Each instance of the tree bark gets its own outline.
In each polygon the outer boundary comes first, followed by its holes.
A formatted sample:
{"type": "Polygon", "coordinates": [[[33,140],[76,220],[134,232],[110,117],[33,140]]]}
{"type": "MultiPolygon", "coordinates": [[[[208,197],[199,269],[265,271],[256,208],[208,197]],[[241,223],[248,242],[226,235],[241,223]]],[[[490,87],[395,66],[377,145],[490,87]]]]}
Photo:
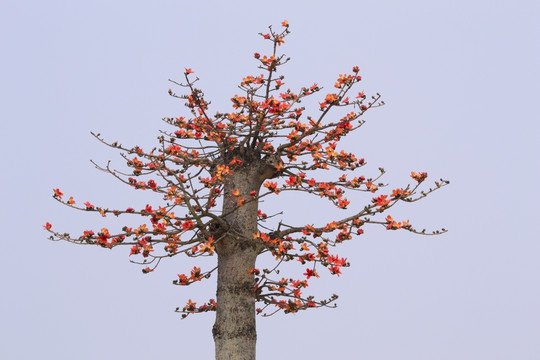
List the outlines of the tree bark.
{"type": "Polygon", "coordinates": [[[245,162],[247,166],[238,169],[224,185],[224,194],[223,213],[228,214],[224,218],[229,227],[225,236],[216,242],[216,252],[218,256],[218,267],[216,320],[212,331],[215,343],[215,360],[256,360],[256,334],[254,276],[249,273],[250,268],[255,268],[256,259],[263,246],[254,240],[253,234],[257,232],[257,221],[258,201],[248,201],[253,197],[248,194],[253,191],[258,192],[265,178],[272,174],[274,170],[263,159],[252,159],[245,162]],[[231,195],[237,188],[240,192],[241,196],[247,198],[244,206],[237,208],[237,198],[231,195]]]}
{"type": "Polygon", "coordinates": [[[215,343],[215,360],[254,360],[256,356],[256,337],[255,302],[253,286],[253,277],[248,274],[249,269],[255,267],[256,252],[252,249],[239,250],[226,254],[218,255],[218,276],[216,321],[212,331],[215,343]]]}

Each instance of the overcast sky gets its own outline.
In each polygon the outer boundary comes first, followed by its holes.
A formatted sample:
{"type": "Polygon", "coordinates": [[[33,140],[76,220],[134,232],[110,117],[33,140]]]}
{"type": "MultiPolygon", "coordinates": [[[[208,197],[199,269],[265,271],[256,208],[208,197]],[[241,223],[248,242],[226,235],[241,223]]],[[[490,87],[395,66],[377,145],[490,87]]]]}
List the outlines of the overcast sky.
{"type": "MultiPolygon", "coordinates": [[[[451,185],[420,202],[399,207],[392,215],[409,220],[418,228],[448,228],[449,233],[435,238],[370,228],[337,251],[353,264],[338,278],[325,274],[314,285],[314,292],[340,295],[338,309],[322,309],[258,319],[258,359],[328,358],[386,360],[540,359],[540,245],[538,233],[539,123],[537,106],[540,93],[540,1],[266,1],[1,1],[0,10],[1,188],[2,260],[0,310],[0,359],[212,359],[214,349],[211,333],[213,313],[181,319],[172,311],[190,298],[202,302],[216,294],[213,281],[185,288],[172,286],[172,280],[194,264],[177,256],[148,276],[128,260],[129,248],[104,249],[48,241],[42,226],[48,220],[58,229],[79,233],[84,229],[123,225],[118,221],[64,208],[50,197],[57,186],[66,194],[109,207],[140,206],[149,201],[159,205],[159,197],[133,191],[93,167],[89,159],[122,167],[120,156],[91,137],[90,130],[129,145],[153,146],[164,116],[188,115],[182,103],[168,96],[169,78],[181,80],[184,67],[193,67],[215,111],[227,111],[243,75],[259,75],[253,52],[268,53],[268,46],[257,34],[287,18],[292,32],[282,50],[293,59],[283,69],[286,84],[296,88],[316,82],[330,90],[337,76],[358,65],[364,80],[358,88],[370,95],[380,91],[387,106],[368,112],[366,124],[342,146],[369,161],[362,174],[375,174],[380,165],[388,171],[384,181],[394,185],[406,184],[410,171],[428,171],[430,180],[449,178],[451,185]]],[[[284,211],[290,223],[302,224],[326,219],[328,201],[305,202],[282,195],[265,207],[284,211]]],[[[358,197],[353,205],[363,207],[370,197],[358,197]]]]}

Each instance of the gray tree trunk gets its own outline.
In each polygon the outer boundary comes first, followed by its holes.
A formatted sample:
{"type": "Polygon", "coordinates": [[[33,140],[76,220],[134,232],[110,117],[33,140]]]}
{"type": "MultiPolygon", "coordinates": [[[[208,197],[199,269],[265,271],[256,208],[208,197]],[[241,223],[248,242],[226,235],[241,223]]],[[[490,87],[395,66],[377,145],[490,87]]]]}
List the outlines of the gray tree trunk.
{"type": "Polygon", "coordinates": [[[216,320],[212,331],[215,343],[215,360],[256,360],[256,332],[254,282],[254,277],[248,273],[250,269],[255,267],[255,262],[258,254],[262,250],[262,246],[253,239],[253,234],[257,232],[257,218],[258,204],[256,200],[249,203],[251,190],[258,192],[265,179],[271,177],[275,172],[274,168],[261,159],[244,160],[245,166],[238,169],[228,180],[224,187],[224,194],[223,213],[226,214],[236,206],[236,201],[232,196],[232,191],[239,189],[242,196],[246,197],[246,204],[224,218],[229,226],[227,234],[224,238],[216,242],[216,250],[218,257],[217,305],[216,320]]]}
{"type": "Polygon", "coordinates": [[[242,251],[234,250],[225,255],[218,255],[218,270],[217,307],[216,320],[213,330],[215,345],[216,360],[254,360],[256,356],[256,338],[255,301],[253,293],[253,277],[248,274],[249,269],[255,267],[256,252],[249,250],[242,251]]]}

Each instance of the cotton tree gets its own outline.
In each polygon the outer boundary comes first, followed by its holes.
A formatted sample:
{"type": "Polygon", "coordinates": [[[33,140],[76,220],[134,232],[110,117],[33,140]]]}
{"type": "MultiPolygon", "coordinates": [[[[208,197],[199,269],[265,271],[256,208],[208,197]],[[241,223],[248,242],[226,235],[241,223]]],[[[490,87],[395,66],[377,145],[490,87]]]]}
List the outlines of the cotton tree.
{"type": "Polygon", "coordinates": [[[255,315],[267,316],[279,311],[294,313],[306,309],[333,306],[337,296],[319,299],[309,295],[308,283],[323,274],[340,275],[343,268],[349,266],[347,259],[336,254],[333,249],[341,243],[362,234],[367,225],[378,225],[390,230],[401,230],[427,235],[443,233],[444,229],[432,232],[418,231],[406,220],[395,220],[387,212],[399,203],[410,203],[422,199],[449,182],[442,179],[426,190],[419,189],[428,175],[424,172],[411,172],[411,184],[391,188],[380,180],[385,170],[370,176],[362,174],[363,158],[339,148],[339,142],[363,125],[365,112],[384,104],[379,93],[369,98],[362,92],[354,92],[353,87],[362,80],[357,66],[348,74],[340,74],[330,92],[315,84],[295,90],[286,89],[280,67],[291,59],[277,52],[290,30],[285,20],[279,30],[260,34],[271,46],[268,55],[253,54],[260,72],[245,77],[239,85],[240,93],[231,98],[232,110],[228,112],[212,112],[203,91],[196,87],[198,79],[188,67],[182,81],[172,81],[179,94],[169,89],[170,96],[184,100],[190,116],[167,117],[168,130],[161,131],[158,145],[149,151],[137,146],[127,146],[106,140],[99,134],[92,134],[102,143],[121,152],[130,173],[115,170],[108,165],[95,165],[135,190],[158,192],[163,199],[159,204],[148,204],[143,208],[114,209],[88,202],[79,203],[55,189],[52,197],[70,208],[99,213],[103,216],[132,217],[139,219],[135,226],[121,225],[117,229],[85,230],[78,237],[55,230],[49,222],[43,227],[51,233],[50,238],[78,244],[94,244],[106,249],[128,246],[130,259],[142,265],[144,273],[152,273],[162,260],[184,255],[191,257],[217,256],[217,266],[205,270],[196,265],[189,273],[178,275],[173,284],[187,286],[204,280],[217,272],[217,297],[202,304],[191,300],[175,310],[183,316],[210,311],[217,312],[213,331],[216,359],[255,359],[256,336],[255,315]],[[299,192],[327,200],[326,206],[340,208],[344,215],[328,223],[316,224],[291,224],[279,214],[266,214],[259,208],[262,199],[274,196],[287,197],[286,192],[299,192]],[[344,195],[349,191],[365,192],[368,200],[362,205],[353,205],[344,195]],[[257,268],[256,259],[267,252],[276,262],[269,268],[257,268]],[[279,270],[280,264],[291,261],[298,264],[298,273],[284,275],[279,270]],[[316,96],[319,105],[309,111],[302,106],[302,100],[316,96]],[[322,181],[322,174],[335,178],[322,181]]]}

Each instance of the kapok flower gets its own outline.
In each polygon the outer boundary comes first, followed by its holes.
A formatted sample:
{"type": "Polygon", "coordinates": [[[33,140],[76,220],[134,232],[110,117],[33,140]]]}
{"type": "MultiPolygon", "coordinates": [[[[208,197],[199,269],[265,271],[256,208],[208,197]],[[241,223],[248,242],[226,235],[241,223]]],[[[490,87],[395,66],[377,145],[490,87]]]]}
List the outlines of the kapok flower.
{"type": "Polygon", "coordinates": [[[412,173],[411,171],[411,177],[419,183],[423,182],[427,177],[427,173],[425,172],[418,173],[413,171],[412,173]]]}
{"type": "Polygon", "coordinates": [[[376,206],[382,207],[386,207],[390,202],[387,198],[389,196],[385,195],[381,195],[377,197],[372,199],[372,202],[375,203],[376,206]]]}
{"type": "Polygon", "coordinates": [[[319,278],[319,276],[316,271],[317,270],[307,268],[305,273],[302,275],[305,275],[307,278],[308,279],[313,276],[319,278]]]}

